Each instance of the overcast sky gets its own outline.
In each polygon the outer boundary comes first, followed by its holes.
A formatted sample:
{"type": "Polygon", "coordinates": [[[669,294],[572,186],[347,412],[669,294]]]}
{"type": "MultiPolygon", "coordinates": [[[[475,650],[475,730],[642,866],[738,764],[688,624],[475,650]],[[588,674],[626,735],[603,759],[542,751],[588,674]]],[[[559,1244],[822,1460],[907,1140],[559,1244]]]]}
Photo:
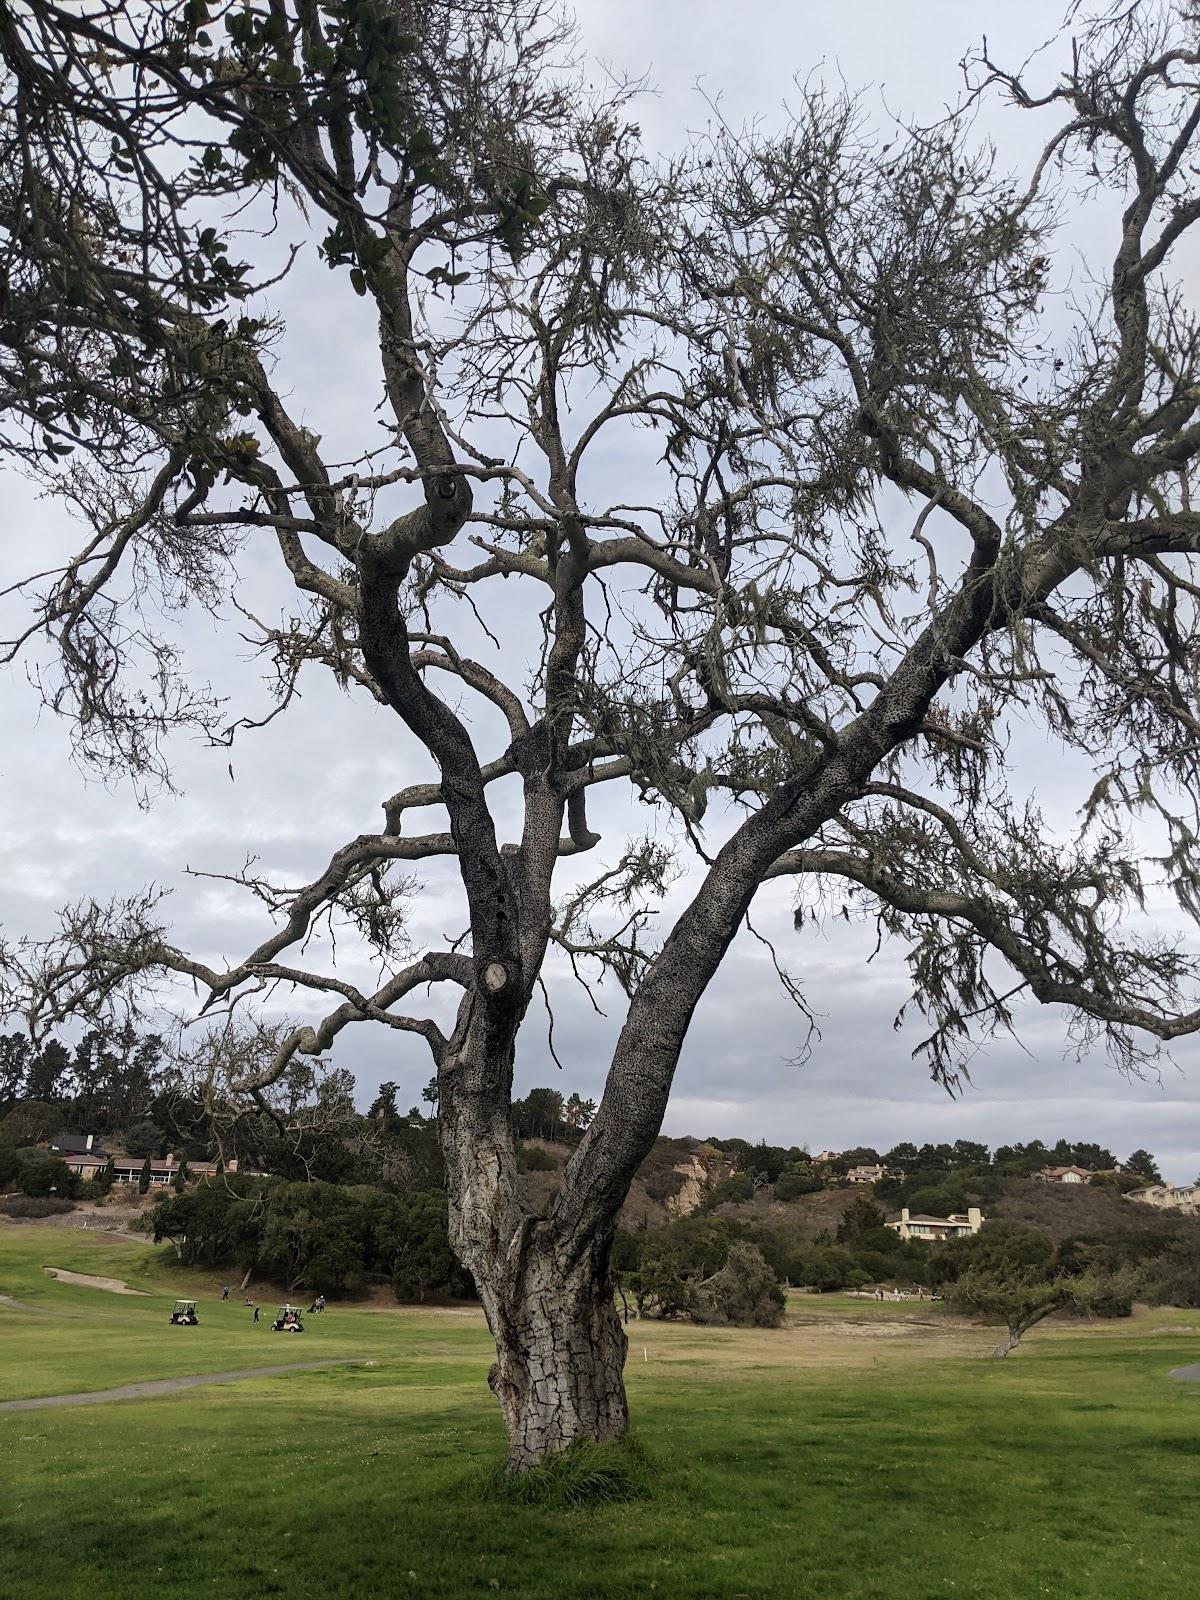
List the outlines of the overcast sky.
{"type": "MultiPolygon", "coordinates": [[[[747,1136],[820,1147],[966,1138],[995,1143],[1037,1137],[1098,1139],[1122,1156],[1139,1145],[1157,1151],[1169,1178],[1191,1180],[1200,1168],[1200,1046],[1185,1040],[1156,1082],[1125,1082],[1098,1056],[1076,1061],[1060,1014],[1034,1009],[1023,1014],[1021,1043],[999,1042],[975,1059],[972,1084],[953,1100],[911,1058],[921,1021],[892,1029],[908,991],[900,952],[885,948],[872,962],[873,931],[839,924],[798,936],[791,930],[790,893],[777,886],[755,913],[817,1011],[821,1035],[804,1063],[796,1061],[805,1030],[759,945],[739,940],[697,1014],[677,1077],[665,1131],[747,1136]]],[[[176,940],[204,958],[234,960],[261,938],[265,927],[253,903],[227,885],[186,877],[185,868],[233,872],[248,853],[283,881],[304,882],[352,834],[379,828],[381,798],[429,770],[378,715],[314,675],[295,711],[227,753],[179,739],[172,750],[179,792],[140,810],[130,789],[86,782],[72,762],[67,728],[47,713],[20,668],[8,674],[0,696],[0,923],[7,935],[47,932],[56,906],[78,895],[123,893],[152,881],[171,889],[176,940]]],[[[816,73],[870,90],[881,128],[891,112],[931,115],[959,93],[961,55],[985,31],[996,54],[1022,60],[1051,34],[1058,8],[1044,0],[741,0],[587,0],[578,7],[583,43],[595,71],[643,75],[658,88],[638,109],[648,145],[669,151],[711,116],[704,97],[718,97],[727,119],[776,118],[795,77],[816,73]]],[[[352,420],[374,378],[368,327],[331,319],[326,301],[329,274],[302,273],[284,297],[293,334],[287,372],[308,423],[355,450],[352,420]]],[[[560,1075],[549,1060],[543,1019],[535,1007],[522,1036],[518,1088],[546,1081],[598,1096],[621,1007],[601,1019],[567,980],[554,984],[560,1075]]],[[[60,512],[19,479],[1,477],[0,589],[32,559],[77,541],[60,512]]],[[[431,1070],[424,1045],[368,1025],[343,1032],[334,1059],[357,1074],[363,1104],[383,1078],[397,1079],[414,1103],[431,1070]]],[[[179,629],[196,674],[244,697],[256,673],[228,620],[195,613],[179,629]]],[[[432,871],[412,915],[418,943],[458,932],[461,916],[448,869],[432,871]]],[[[1087,794],[1064,786],[1059,755],[1027,739],[1021,750],[1041,802],[1065,817],[1087,794]]],[[[1011,166],[1026,171],[1040,132],[1032,119],[994,109],[981,122],[1011,166]]],[[[250,596],[272,616],[281,609],[273,567],[248,557],[250,596]]],[[[1074,216],[1068,243],[1085,260],[1103,245],[1103,217],[1074,216]]],[[[654,826],[654,817],[625,816],[626,831],[654,826]]]]}

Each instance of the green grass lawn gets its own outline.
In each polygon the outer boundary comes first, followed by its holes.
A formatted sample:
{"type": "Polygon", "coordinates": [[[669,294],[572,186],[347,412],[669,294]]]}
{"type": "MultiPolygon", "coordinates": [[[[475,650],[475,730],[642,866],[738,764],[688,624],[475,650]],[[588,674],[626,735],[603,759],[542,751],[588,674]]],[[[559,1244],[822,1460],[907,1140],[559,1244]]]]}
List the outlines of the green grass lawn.
{"type": "Polygon", "coordinates": [[[240,1304],[220,1305],[210,1278],[188,1277],[147,1246],[63,1228],[0,1226],[0,1291],[44,1310],[0,1310],[0,1398],[102,1388],[148,1378],[347,1355],[377,1362],[111,1405],[0,1415],[0,1595],[11,1600],[189,1595],[434,1596],[608,1597],[899,1600],[946,1596],[1191,1600],[1200,1545],[1200,1388],[1168,1380],[1168,1368],[1200,1359],[1200,1317],[1156,1310],[1124,1323],[1047,1327],[1006,1363],[981,1360],[994,1334],[939,1321],[930,1307],[882,1307],[832,1296],[799,1304],[784,1330],[751,1333],[633,1324],[628,1380],[639,1437],[659,1471],[651,1499],[568,1512],[495,1503],[485,1495],[486,1474],[503,1451],[499,1417],[484,1385],[490,1346],[480,1318],[466,1311],[331,1309],[300,1339],[253,1328],[240,1304]],[[41,1270],[45,1263],[124,1278],[153,1296],[138,1300],[54,1283],[41,1270]],[[201,1299],[199,1329],[168,1328],[169,1300],[192,1284],[201,1299]]]}

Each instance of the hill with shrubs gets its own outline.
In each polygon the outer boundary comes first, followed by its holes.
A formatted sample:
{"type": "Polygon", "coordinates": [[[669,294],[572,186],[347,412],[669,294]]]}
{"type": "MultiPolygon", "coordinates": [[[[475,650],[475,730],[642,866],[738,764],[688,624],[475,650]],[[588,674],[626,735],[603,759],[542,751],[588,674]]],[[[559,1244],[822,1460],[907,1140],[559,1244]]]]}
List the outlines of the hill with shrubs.
{"type": "MultiPolygon", "coordinates": [[[[1148,1299],[1200,1307],[1200,1219],[1129,1201],[1128,1194],[1161,1180],[1153,1155],[1137,1149],[1122,1161],[1096,1143],[1036,1140],[992,1149],[972,1141],[826,1152],[715,1136],[659,1139],[643,1164],[623,1212],[614,1248],[620,1295],[630,1314],[769,1325],[783,1315],[784,1289],[942,1293],[965,1272],[983,1275],[991,1304],[1004,1297],[976,1258],[1010,1241],[1003,1259],[1060,1287],[1072,1275],[1108,1275],[1148,1299]],[[902,1210],[943,1218],[979,1207],[989,1220],[978,1237],[944,1245],[903,1239],[886,1223],[902,1210]],[[1046,1169],[1074,1167],[1089,1181],[1066,1185],[1038,1179],[1046,1169]]],[[[449,1251],[444,1171],[438,1137],[436,1083],[426,1085],[420,1105],[401,1110],[398,1085],[386,1082],[364,1113],[356,1108],[351,1074],[307,1065],[277,1087],[274,1102],[214,1125],[189,1062],[172,1058],[161,1039],[127,1028],[88,1035],[71,1050],[53,1040],[38,1052],[22,1034],[0,1035],[0,1213],[14,1220],[62,1215],[81,1202],[118,1210],[111,1169],[84,1183],[51,1147],[65,1130],[152,1160],[172,1150],[183,1165],[171,1189],[148,1197],[142,1225],[186,1262],[298,1291],[350,1296],[387,1284],[401,1300],[470,1296],[474,1288],[449,1251]],[[187,1163],[216,1165],[215,1178],[189,1182],[187,1163]]],[[[582,1095],[539,1086],[512,1106],[518,1166],[527,1201],[538,1212],[551,1206],[564,1169],[596,1110],[582,1095]]]]}

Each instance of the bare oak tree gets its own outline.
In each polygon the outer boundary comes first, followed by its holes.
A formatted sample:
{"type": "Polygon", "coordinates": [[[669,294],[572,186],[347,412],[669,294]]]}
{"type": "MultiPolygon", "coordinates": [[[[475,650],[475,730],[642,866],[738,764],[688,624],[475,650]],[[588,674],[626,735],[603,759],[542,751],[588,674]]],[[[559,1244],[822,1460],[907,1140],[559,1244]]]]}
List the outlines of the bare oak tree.
{"type": "Polygon", "coordinates": [[[1036,83],[979,53],[968,59],[960,112],[878,141],[855,100],[809,85],[780,133],[714,128],[672,162],[644,154],[624,90],[596,98],[570,64],[571,35],[537,0],[29,1],[0,7],[0,397],[9,456],[50,481],[88,526],[76,559],[35,577],[9,657],[49,639],[46,695],[76,714],[81,755],[144,779],[165,774],[159,736],[184,722],[232,739],[211,699],[187,681],[156,620],[178,596],[236,597],[243,551],[272,548],[289,614],[278,626],[241,616],[274,666],[283,711],[302,672],[321,667],[378,706],[380,734],[429,759],[430,776],[383,800],[383,825],[340,845],[303,887],[246,875],[274,927],[242,960],[217,970],[186,955],[150,896],[70,908],[56,938],[7,945],[8,1000],[38,1027],[105,1008],[165,973],[190,977],[222,1009],[288,988],[329,995],[327,1014],[226,1075],[225,1095],[251,1099],[362,1020],[423,1040],[435,1062],[454,1251],[474,1275],[498,1350],[492,1374],[515,1468],[626,1428],[625,1338],[613,1304],[609,1245],[630,1182],[658,1133],[690,1018],[765,883],[795,883],[798,921],[832,892],[905,938],[932,1073],[952,1084],[973,1038],[1009,1025],[1019,996],[1065,1008],[1085,1042],[1102,1036],[1123,1066],[1200,1025],[1194,960],[1176,939],[1138,935],[1144,885],[1166,885],[1197,914],[1197,573],[1200,521],[1190,502],[1200,444],[1200,338],[1172,266],[1199,219],[1200,23],[1184,8],[1137,2],[1077,30],[1036,83]],[[517,1184],[509,1106],[519,1034],[553,951],[620,984],[628,1003],[601,1102],[545,1215],[531,1214],[517,1184]],[[287,338],[270,287],[304,244],[332,268],[324,295],[362,298],[376,316],[381,426],[352,461],[330,460],[274,374],[287,338]],[[601,848],[588,805],[598,787],[620,786],[668,812],[691,858],[690,898],[661,942],[649,915],[676,868],[661,844],[636,840],[563,889],[559,862],[601,848]],[[1079,832],[1058,837],[1012,780],[1007,741],[1031,722],[1088,774],[1079,832]],[[417,862],[455,861],[468,928],[451,947],[409,950],[402,903],[417,862]],[[985,95],[1041,118],[1049,139],[1034,171],[1012,181],[973,139],[971,113],[985,95]],[[305,942],[322,918],[354,927],[379,958],[374,989],[314,967],[305,942]],[[1112,250],[1090,277],[1055,250],[1061,212],[1083,196],[1111,222],[1112,250]],[[604,467],[609,440],[635,437],[648,464],[636,487],[604,467]],[[523,821],[511,841],[498,829],[496,796],[517,786],[523,821]],[[415,1004],[428,984],[458,997],[448,1028],[415,1004]],[[1133,817],[1161,827],[1162,854],[1139,860],[1133,817]],[[521,662],[481,646],[489,629],[519,631],[521,662]]]}

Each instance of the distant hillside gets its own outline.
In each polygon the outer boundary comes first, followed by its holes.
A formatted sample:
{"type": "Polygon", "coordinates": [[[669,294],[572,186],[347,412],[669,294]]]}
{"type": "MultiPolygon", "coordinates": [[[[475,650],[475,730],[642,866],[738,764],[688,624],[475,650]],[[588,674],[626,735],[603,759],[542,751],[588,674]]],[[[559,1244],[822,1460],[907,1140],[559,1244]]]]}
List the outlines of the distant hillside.
{"type": "MultiPolygon", "coordinates": [[[[671,1220],[693,1214],[707,1195],[733,1174],[734,1165],[729,1156],[700,1141],[660,1139],[640,1168],[621,1216],[621,1226],[629,1231],[662,1226],[671,1220]]],[[[782,1203],[774,1198],[773,1185],[765,1185],[749,1201],[721,1203],[714,1207],[712,1215],[740,1221],[784,1226],[804,1240],[813,1240],[825,1233],[835,1233],[844,1210],[855,1198],[871,1194],[869,1187],[838,1187],[815,1192],[782,1203]]],[[[562,1168],[572,1152],[572,1145],[540,1139],[523,1140],[525,1150],[541,1152],[556,1163],[555,1170],[534,1170],[521,1173],[522,1191],[530,1205],[543,1212],[560,1185],[562,1168]]]]}
{"type": "Polygon", "coordinates": [[[1005,1181],[1001,1199],[987,1209],[988,1215],[1034,1227],[1057,1243],[1067,1238],[1113,1232],[1187,1233],[1200,1227],[1200,1218],[1184,1216],[1127,1199],[1101,1186],[1053,1184],[1029,1179],[1005,1181]]]}
{"type": "MultiPolygon", "coordinates": [[[[621,1227],[631,1231],[646,1227],[658,1227],[676,1218],[693,1214],[706,1194],[731,1175],[733,1167],[727,1156],[697,1141],[658,1140],[639,1170],[621,1214],[621,1227]]],[[[540,1139],[523,1140],[525,1151],[539,1151],[556,1163],[555,1170],[532,1170],[521,1173],[522,1188],[528,1204],[543,1212],[560,1186],[562,1168],[572,1152],[572,1145],[540,1139]]]]}
{"type": "Polygon", "coordinates": [[[874,1197],[871,1186],[847,1186],[818,1191],[786,1201],[775,1200],[772,1186],[767,1185],[747,1201],[717,1205],[712,1212],[715,1216],[743,1222],[785,1228],[802,1239],[812,1241],[824,1235],[835,1235],[844,1211],[857,1199],[874,1197]]]}
{"type": "MultiPolygon", "coordinates": [[[[1057,1244],[1068,1238],[1125,1232],[1189,1236],[1200,1227],[1200,1220],[1129,1201],[1107,1186],[1060,1185],[1027,1178],[990,1179],[999,1192],[995,1199],[979,1197],[986,1217],[1033,1226],[1057,1244]]],[[[725,1153],[697,1140],[660,1138],[639,1171],[621,1216],[621,1226],[629,1231],[660,1227],[676,1218],[692,1215],[706,1197],[735,1172],[735,1162],[725,1153]]],[[[876,1194],[874,1186],[841,1184],[783,1201],[776,1199],[774,1184],[758,1186],[751,1198],[716,1203],[712,1216],[781,1232],[806,1242],[835,1237],[844,1212],[855,1200],[870,1199],[889,1216],[898,1214],[898,1205],[876,1194]]],[[[562,1169],[574,1146],[538,1138],[522,1141],[528,1160],[554,1162],[553,1169],[522,1172],[522,1187],[528,1203],[543,1212],[559,1187],[562,1169]]]]}

